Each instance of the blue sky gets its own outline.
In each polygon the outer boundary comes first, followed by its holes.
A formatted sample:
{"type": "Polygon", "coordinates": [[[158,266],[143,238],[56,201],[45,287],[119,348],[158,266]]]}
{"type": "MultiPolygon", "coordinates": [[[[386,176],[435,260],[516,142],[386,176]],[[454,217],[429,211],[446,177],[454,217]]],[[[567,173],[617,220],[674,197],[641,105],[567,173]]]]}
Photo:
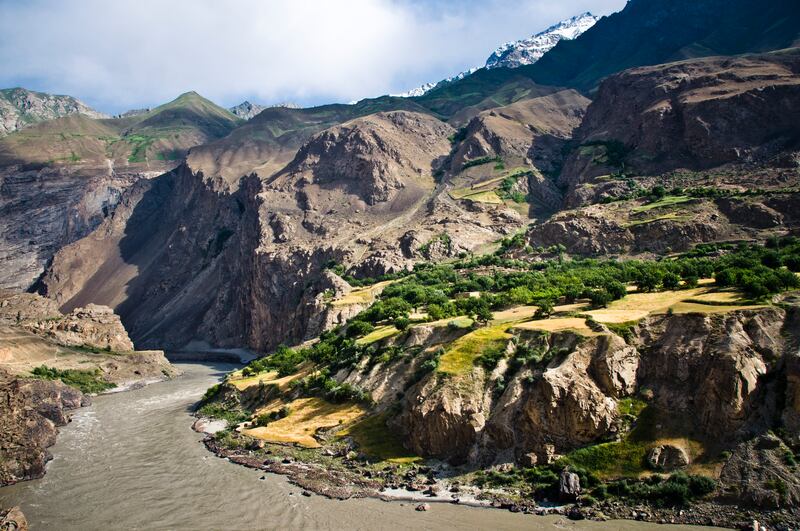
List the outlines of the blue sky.
{"type": "Polygon", "coordinates": [[[562,19],[587,11],[603,16],[623,8],[626,0],[462,0],[326,0],[263,1],[251,0],[0,0],[0,87],[22,86],[31,89],[76,96],[99,110],[114,113],[133,108],[155,106],[192,89],[227,107],[246,99],[262,103],[289,101],[304,105],[347,101],[407,90],[428,81],[434,81],[473,66],[480,66],[497,45],[529,36],[562,19]]]}

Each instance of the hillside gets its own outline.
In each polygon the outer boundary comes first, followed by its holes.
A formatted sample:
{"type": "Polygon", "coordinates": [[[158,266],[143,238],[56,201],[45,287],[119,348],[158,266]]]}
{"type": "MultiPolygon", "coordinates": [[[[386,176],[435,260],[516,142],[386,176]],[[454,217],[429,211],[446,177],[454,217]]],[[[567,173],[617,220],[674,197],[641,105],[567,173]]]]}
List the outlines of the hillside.
{"type": "Polygon", "coordinates": [[[800,15],[795,2],[788,0],[777,0],[765,3],[752,0],[702,0],[695,2],[674,2],[667,0],[633,0],[621,11],[603,19],[574,41],[563,41],[534,65],[525,68],[525,74],[539,83],[571,87],[589,91],[605,76],[634,66],[653,65],[687,58],[760,52],[785,48],[797,44],[800,37],[800,15]]]}
{"type": "Polygon", "coordinates": [[[636,66],[653,65],[690,58],[769,51],[790,47],[800,42],[800,16],[792,0],[776,0],[765,5],[754,0],[736,0],[732,3],[721,0],[704,0],[697,2],[674,2],[667,0],[633,0],[620,12],[604,17],[574,40],[563,39],[533,64],[511,69],[506,68],[480,69],[465,78],[433,89],[416,99],[420,104],[448,117],[455,112],[452,101],[460,105],[473,105],[499,91],[506,84],[517,85],[524,84],[575,88],[590,93],[604,76],[636,66]]]}
{"type": "Polygon", "coordinates": [[[18,88],[4,89],[0,90],[0,137],[4,136],[17,130],[39,122],[55,119],[67,115],[78,114],[94,118],[107,118],[108,116],[94,110],[72,96],[55,95],[32,91],[17,87],[18,88]]]}
{"type": "Polygon", "coordinates": [[[6,222],[0,234],[0,287],[27,289],[42,272],[44,266],[59,248],[86,235],[111,213],[126,189],[140,179],[154,177],[172,169],[180,163],[190,148],[225,136],[239,124],[239,118],[195,93],[187,93],[168,103],[146,112],[123,118],[93,119],[80,113],[38,123],[0,139],[0,181],[4,190],[0,203],[0,212],[6,222]]]}

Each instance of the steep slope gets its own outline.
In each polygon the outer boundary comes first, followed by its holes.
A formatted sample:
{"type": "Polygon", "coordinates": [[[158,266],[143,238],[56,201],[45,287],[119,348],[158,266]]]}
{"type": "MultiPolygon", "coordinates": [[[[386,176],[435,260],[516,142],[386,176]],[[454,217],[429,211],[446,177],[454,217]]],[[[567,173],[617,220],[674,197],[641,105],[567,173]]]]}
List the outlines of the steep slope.
{"type": "MultiPolygon", "coordinates": [[[[729,58],[711,58],[633,69],[611,77],[603,83],[576,135],[576,142],[582,145],[570,155],[561,177],[563,183],[573,188],[580,183],[594,182],[592,178],[624,168],[623,173],[657,174],[681,168],[698,171],[730,163],[764,163],[783,153],[800,149],[797,106],[800,101],[800,50],[795,49],[784,52],[729,58]],[[617,152],[605,164],[594,162],[601,159],[600,152],[617,146],[617,152]]],[[[601,184],[595,193],[611,184],[601,184]]]]}
{"type": "Polygon", "coordinates": [[[286,106],[269,107],[224,138],[193,149],[187,159],[189,166],[195,171],[201,171],[208,177],[218,178],[229,187],[236,188],[239,178],[253,172],[265,177],[281,169],[292,160],[300,147],[313,135],[327,128],[361,116],[383,111],[403,110],[425,112],[424,108],[404,98],[383,97],[375,99],[366,99],[352,105],[335,104],[309,108],[297,108],[286,106]]]}
{"type": "Polygon", "coordinates": [[[481,69],[461,80],[431,89],[415,101],[441,115],[449,116],[456,112],[454,101],[463,106],[474,105],[499,90],[507,83],[552,86],[575,88],[585,92],[593,90],[604,76],[632,67],[657,64],[689,58],[775,50],[793,46],[800,36],[800,15],[793,0],[777,0],[766,4],[752,0],[704,0],[696,2],[689,0],[633,0],[620,12],[603,18],[574,40],[562,40],[534,64],[512,69],[501,68],[481,69]]]}
{"type": "Polygon", "coordinates": [[[72,96],[55,95],[18,88],[4,89],[0,90],[0,137],[27,126],[40,122],[54,119],[71,114],[79,114],[94,118],[108,118],[108,116],[94,110],[72,96]]]}
{"type": "MultiPolygon", "coordinates": [[[[490,242],[522,226],[521,217],[504,205],[467,204],[451,199],[432,176],[450,153],[452,128],[427,114],[398,111],[364,116],[324,131],[311,138],[284,169],[270,177],[249,176],[237,188],[186,167],[133,187],[113,215],[90,236],[60,250],[41,282],[42,290],[66,309],[97,301],[116,308],[138,346],[155,345],[179,347],[196,338],[215,344],[265,349],[287,340],[296,341],[320,333],[321,327],[338,319],[337,312],[351,312],[347,306],[331,310],[323,299],[327,289],[342,290],[322,271],[332,264],[360,277],[375,277],[404,269],[424,252],[448,257],[490,242]]],[[[256,120],[268,113],[297,114],[285,108],[264,111],[256,120]]]]}
{"type": "Polygon", "coordinates": [[[254,104],[248,101],[245,101],[240,104],[228,109],[234,115],[243,120],[249,120],[254,117],[268,107],[257,104],[254,104]]]}
{"type": "Polygon", "coordinates": [[[500,67],[513,68],[533,64],[563,39],[571,40],[576,38],[593,26],[600,18],[587,12],[559,22],[541,32],[534,35],[527,39],[507,43],[501,46],[490,55],[485,64],[485,68],[496,68],[500,67]]]}
{"type": "Polygon", "coordinates": [[[53,301],[36,295],[0,292],[0,420],[0,486],[43,476],[46,462],[51,458],[46,448],[54,444],[59,427],[69,422],[69,410],[91,403],[88,395],[117,386],[138,386],[172,377],[179,373],[166,359],[162,351],[134,352],[132,343],[118,316],[108,308],[91,305],[77,310],[66,316],[61,314],[53,301]]]}
{"type": "MultiPolygon", "coordinates": [[[[506,43],[499,47],[489,56],[484,65],[484,69],[503,68],[514,68],[535,63],[539,59],[562,39],[575,39],[593,25],[599,19],[589,13],[584,13],[559,22],[527,39],[506,43]]],[[[461,80],[475,73],[479,67],[474,67],[437,82],[430,82],[395,96],[404,97],[417,97],[422,96],[434,89],[441,88],[461,80]]]]}
{"type": "Polygon", "coordinates": [[[681,252],[700,242],[765,239],[800,229],[797,207],[800,202],[800,128],[798,124],[800,52],[794,49],[767,54],[699,59],[629,70],[609,77],[602,84],[575,136],[558,181],[565,192],[562,212],[529,230],[527,243],[539,249],[561,244],[570,253],[585,255],[681,252]]]}
{"type": "Polygon", "coordinates": [[[27,289],[41,273],[45,264],[60,247],[89,233],[116,205],[123,191],[139,179],[152,177],[174,168],[192,146],[208,142],[228,134],[239,122],[235,116],[194,93],[188,93],[169,103],[147,112],[124,118],[97,120],[78,114],[40,123],[0,139],[0,181],[3,191],[0,204],[3,222],[0,228],[0,287],[27,289]]]}
{"type": "Polygon", "coordinates": [[[573,87],[583,90],[590,90],[605,76],[634,66],[658,64],[687,58],[717,55],[727,55],[774,50],[792,46],[800,37],[800,13],[792,0],[777,0],[765,3],[754,0],[705,0],[695,1],[679,0],[631,0],[621,12],[605,17],[575,41],[562,41],[535,65],[526,68],[525,73],[539,83],[573,87]]]}

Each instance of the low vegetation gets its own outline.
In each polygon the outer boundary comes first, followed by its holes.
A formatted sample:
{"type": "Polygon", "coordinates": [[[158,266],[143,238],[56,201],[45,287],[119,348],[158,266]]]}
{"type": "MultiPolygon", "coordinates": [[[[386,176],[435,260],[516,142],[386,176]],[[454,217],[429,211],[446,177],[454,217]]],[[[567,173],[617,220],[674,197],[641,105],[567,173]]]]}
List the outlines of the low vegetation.
{"type": "Polygon", "coordinates": [[[100,393],[116,387],[116,384],[104,381],[100,369],[90,370],[86,370],[68,369],[62,370],[44,365],[34,368],[31,372],[33,377],[46,380],[59,380],[66,384],[76,388],[85,393],[100,393]]]}

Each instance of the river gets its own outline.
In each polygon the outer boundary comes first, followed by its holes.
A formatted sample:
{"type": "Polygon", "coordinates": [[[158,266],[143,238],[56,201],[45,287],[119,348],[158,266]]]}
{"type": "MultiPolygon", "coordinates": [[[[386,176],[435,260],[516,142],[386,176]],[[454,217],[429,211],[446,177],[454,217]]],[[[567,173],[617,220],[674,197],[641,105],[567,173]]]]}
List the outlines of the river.
{"type": "Polygon", "coordinates": [[[200,435],[191,430],[191,407],[209,386],[221,379],[234,366],[181,363],[184,375],[172,381],[158,383],[138,390],[95,397],[93,406],[74,412],[72,423],[61,429],[45,478],[0,488],[0,506],[21,505],[34,531],[40,530],[187,529],[499,529],[676,530],[682,527],[632,522],[572,522],[560,517],[540,517],[499,510],[466,507],[447,504],[433,504],[429,512],[415,512],[413,504],[368,499],[336,501],[317,496],[305,497],[281,476],[267,474],[235,465],[206,451],[200,435]]]}

